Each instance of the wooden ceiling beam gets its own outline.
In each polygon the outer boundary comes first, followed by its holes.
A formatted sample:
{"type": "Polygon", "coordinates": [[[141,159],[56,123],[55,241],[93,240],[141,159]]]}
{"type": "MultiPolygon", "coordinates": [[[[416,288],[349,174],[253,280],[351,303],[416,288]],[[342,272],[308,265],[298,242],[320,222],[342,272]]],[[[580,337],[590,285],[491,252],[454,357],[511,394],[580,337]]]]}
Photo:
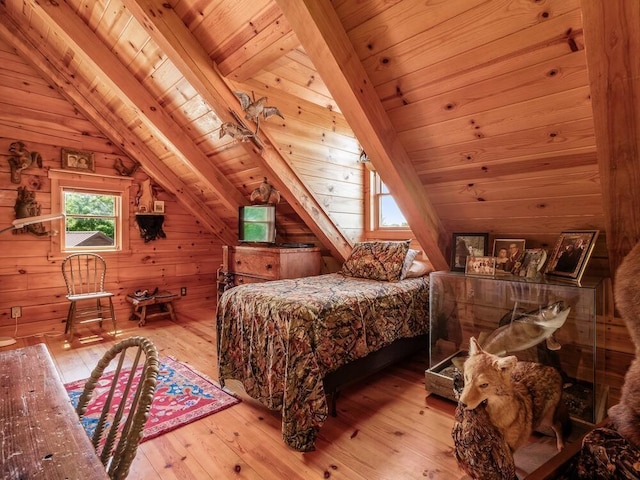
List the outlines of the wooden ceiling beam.
{"type": "Polygon", "coordinates": [[[144,170],[168,192],[176,196],[189,212],[208,230],[225,243],[235,243],[236,232],[230,230],[222,220],[208,209],[198,197],[193,194],[184,182],[164,166],[149,148],[112,113],[108,105],[101,104],[89,85],[70,75],[57,54],[49,49],[38,33],[28,28],[28,22],[11,18],[4,5],[0,1],[0,36],[34,67],[47,82],[57,86],[58,92],[109,138],[117,146],[130,157],[135,159],[142,165],[144,170]]]}
{"type": "Polygon", "coordinates": [[[309,56],[378,172],[400,206],[416,237],[435,268],[439,270],[448,270],[449,266],[444,252],[450,247],[450,237],[443,226],[435,210],[427,198],[409,157],[399,141],[389,118],[359,58],[336,13],[328,0],[276,0],[303,47],[309,56]]]}
{"type": "MultiPolygon", "coordinates": [[[[161,0],[124,0],[124,4],[176,66],[182,74],[223,121],[235,121],[230,111],[239,108],[239,102],[211,59],[170,6],[161,0]]],[[[275,186],[305,223],[337,260],[345,260],[351,251],[351,245],[348,239],[336,226],[313,194],[300,179],[294,170],[273,145],[274,143],[265,131],[260,130],[260,140],[264,145],[264,149],[258,149],[250,142],[240,143],[247,151],[268,174],[269,181],[275,186]]]]}
{"type": "Polygon", "coordinates": [[[269,26],[240,48],[231,54],[217,65],[222,75],[238,82],[244,82],[256,74],[265,67],[269,66],[280,58],[299,46],[299,42],[285,18],[281,16],[269,26]]]}
{"type": "Polygon", "coordinates": [[[581,0],[585,45],[590,81],[594,123],[607,236],[606,240],[612,277],[624,257],[640,239],[640,138],[640,30],[640,10],[637,3],[624,0],[609,0],[605,2],[593,0],[581,0]]]}
{"type": "Polygon", "coordinates": [[[122,102],[135,111],[148,129],[176,156],[195,173],[199,175],[204,183],[219,196],[221,202],[231,213],[236,214],[238,206],[249,204],[248,200],[188,137],[180,126],[166,111],[154,97],[98,38],[95,34],[76,14],[66,2],[39,2],[35,0],[28,0],[29,5],[43,20],[59,38],[62,38],[78,57],[93,70],[98,78],[113,90],[115,96],[122,102]]]}

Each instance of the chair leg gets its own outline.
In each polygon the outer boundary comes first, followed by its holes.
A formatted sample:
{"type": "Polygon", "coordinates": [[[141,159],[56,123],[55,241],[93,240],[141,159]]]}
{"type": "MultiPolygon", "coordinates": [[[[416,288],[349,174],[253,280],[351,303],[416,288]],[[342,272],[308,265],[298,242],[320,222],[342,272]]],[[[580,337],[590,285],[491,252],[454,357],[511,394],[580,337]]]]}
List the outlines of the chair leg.
{"type": "Polygon", "coordinates": [[[97,300],[96,298],[97,306],[97,313],[100,319],[99,322],[99,326],[102,330],[103,317],[102,308],[102,303],[100,298],[98,298],[97,300]]]}
{"type": "Polygon", "coordinates": [[[117,334],[117,329],[115,312],[113,304],[112,299],[111,297],[108,298],[109,304],[110,312],[113,325],[113,334],[115,338],[117,334]]]}
{"type": "Polygon", "coordinates": [[[76,302],[71,302],[69,308],[66,325],[65,328],[65,334],[69,334],[69,338],[73,337],[73,326],[75,316],[76,308],[76,302]]]}

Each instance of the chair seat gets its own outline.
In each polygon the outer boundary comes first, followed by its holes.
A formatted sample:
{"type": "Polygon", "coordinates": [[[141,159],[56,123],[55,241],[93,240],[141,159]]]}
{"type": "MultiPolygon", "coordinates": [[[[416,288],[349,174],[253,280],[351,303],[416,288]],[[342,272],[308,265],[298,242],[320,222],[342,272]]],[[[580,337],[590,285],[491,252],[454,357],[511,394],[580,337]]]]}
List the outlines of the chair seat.
{"type": "Polygon", "coordinates": [[[66,296],[68,300],[73,301],[86,300],[102,298],[108,297],[112,297],[114,293],[108,292],[94,292],[90,293],[82,294],[68,295],[66,296]]]}

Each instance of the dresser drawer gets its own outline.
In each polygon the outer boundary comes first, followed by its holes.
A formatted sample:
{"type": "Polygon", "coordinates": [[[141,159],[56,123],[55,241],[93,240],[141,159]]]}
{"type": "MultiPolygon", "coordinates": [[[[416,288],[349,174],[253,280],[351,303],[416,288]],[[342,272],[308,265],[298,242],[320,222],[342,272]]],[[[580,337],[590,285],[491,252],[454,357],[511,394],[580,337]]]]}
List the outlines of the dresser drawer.
{"type": "Polygon", "coordinates": [[[233,279],[233,285],[236,286],[245,284],[256,283],[262,283],[266,281],[266,279],[242,274],[234,274],[233,279]]]}
{"type": "Polygon", "coordinates": [[[259,251],[243,250],[229,251],[229,271],[238,274],[248,274],[252,276],[270,280],[278,279],[280,270],[280,257],[277,251],[270,252],[263,249],[259,251]]]}

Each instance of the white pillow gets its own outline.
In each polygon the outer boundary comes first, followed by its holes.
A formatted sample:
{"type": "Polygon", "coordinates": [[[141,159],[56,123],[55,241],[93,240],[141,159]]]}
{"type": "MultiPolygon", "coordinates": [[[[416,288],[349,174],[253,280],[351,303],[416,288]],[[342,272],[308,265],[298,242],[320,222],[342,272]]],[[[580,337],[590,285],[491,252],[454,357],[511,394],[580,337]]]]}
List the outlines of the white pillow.
{"type": "Polygon", "coordinates": [[[405,278],[415,278],[423,276],[435,270],[428,260],[414,260],[407,272],[405,278]]]}
{"type": "Polygon", "coordinates": [[[409,270],[416,257],[420,252],[417,250],[409,248],[407,252],[404,261],[400,277],[400,280],[406,278],[407,273],[409,270]]]}

